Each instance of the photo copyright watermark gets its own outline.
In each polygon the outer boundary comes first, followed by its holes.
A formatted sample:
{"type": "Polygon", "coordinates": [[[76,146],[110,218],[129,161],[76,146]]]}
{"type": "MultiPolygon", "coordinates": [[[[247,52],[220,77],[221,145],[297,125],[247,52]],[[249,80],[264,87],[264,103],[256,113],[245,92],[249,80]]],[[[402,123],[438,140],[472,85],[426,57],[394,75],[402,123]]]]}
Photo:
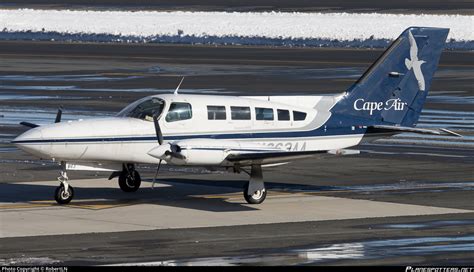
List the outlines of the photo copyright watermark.
{"type": "Polygon", "coordinates": [[[0,272],[67,272],[68,268],[67,267],[49,266],[30,266],[26,267],[18,266],[17,267],[13,266],[2,266],[0,272]]]}
{"type": "Polygon", "coordinates": [[[474,267],[417,267],[407,266],[405,270],[405,272],[474,272],[474,267]]]}

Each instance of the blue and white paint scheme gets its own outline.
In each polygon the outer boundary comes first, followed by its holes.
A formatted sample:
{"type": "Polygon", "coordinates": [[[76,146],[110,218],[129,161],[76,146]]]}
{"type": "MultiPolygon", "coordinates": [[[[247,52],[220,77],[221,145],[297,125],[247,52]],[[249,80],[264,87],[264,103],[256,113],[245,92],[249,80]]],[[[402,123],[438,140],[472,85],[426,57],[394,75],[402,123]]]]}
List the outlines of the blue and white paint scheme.
{"type": "Polygon", "coordinates": [[[39,126],[25,122],[31,129],[15,139],[13,143],[22,150],[36,156],[61,162],[63,170],[59,179],[61,184],[56,191],[56,200],[60,203],[67,203],[72,199],[73,191],[67,180],[66,170],[114,171],[110,178],[118,176],[121,189],[128,192],[136,191],[140,185],[140,177],[133,165],[139,163],[185,165],[196,165],[210,167],[225,167],[239,172],[249,166],[250,181],[244,189],[244,196],[248,203],[262,203],[266,195],[262,173],[262,166],[283,163],[296,159],[355,146],[367,138],[382,137],[405,131],[436,134],[456,134],[447,130],[421,129],[415,128],[447,37],[449,29],[422,27],[411,27],[403,32],[368,70],[346,91],[338,95],[326,96],[238,96],[187,95],[175,93],[149,96],[132,103],[112,118],[95,119],[61,122],[60,111],[54,124],[39,126]]]}

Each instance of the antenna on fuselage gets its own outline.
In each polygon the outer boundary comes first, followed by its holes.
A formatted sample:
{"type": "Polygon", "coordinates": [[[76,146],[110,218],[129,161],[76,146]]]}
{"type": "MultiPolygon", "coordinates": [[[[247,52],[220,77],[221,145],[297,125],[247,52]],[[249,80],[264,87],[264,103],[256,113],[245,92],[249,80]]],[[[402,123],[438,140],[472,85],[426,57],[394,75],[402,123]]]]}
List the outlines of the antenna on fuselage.
{"type": "Polygon", "coordinates": [[[174,90],[174,95],[178,95],[178,91],[184,79],[184,75],[177,87],[175,91],[174,90]]]}

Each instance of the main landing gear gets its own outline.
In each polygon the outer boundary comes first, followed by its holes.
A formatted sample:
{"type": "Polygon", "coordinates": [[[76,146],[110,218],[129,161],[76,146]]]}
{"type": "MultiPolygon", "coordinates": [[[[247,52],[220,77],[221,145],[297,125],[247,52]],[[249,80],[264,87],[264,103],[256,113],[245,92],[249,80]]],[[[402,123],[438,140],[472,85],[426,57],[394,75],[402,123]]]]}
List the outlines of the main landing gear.
{"type": "Polygon", "coordinates": [[[122,191],[127,192],[134,192],[138,190],[141,184],[141,178],[139,174],[135,169],[135,168],[133,164],[124,164],[123,169],[119,176],[119,185],[122,191]]]}
{"type": "MultiPolygon", "coordinates": [[[[243,195],[248,204],[258,204],[263,203],[266,197],[267,193],[264,183],[262,169],[261,165],[252,165],[249,180],[244,186],[243,191],[243,195]]],[[[135,169],[134,164],[124,164],[122,172],[114,172],[108,179],[119,176],[119,185],[122,191],[127,192],[134,192],[138,190],[141,184],[141,178],[139,174],[135,169]]],[[[57,178],[60,184],[55,191],[55,199],[58,204],[68,204],[73,199],[74,193],[73,187],[68,184],[68,178],[66,168],[66,162],[61,162],[61,167],[60,176],[57,178]]]]}
{"type": "Polygon", "coordinates": [[[261,165],[252,165],[250,175],[250,180],[244,185],[243,194],[246,201],[250,204],[258,204],[263,203],[266,197],[267,193],[264,183],[263,179],[263,175],[261,165]]]}

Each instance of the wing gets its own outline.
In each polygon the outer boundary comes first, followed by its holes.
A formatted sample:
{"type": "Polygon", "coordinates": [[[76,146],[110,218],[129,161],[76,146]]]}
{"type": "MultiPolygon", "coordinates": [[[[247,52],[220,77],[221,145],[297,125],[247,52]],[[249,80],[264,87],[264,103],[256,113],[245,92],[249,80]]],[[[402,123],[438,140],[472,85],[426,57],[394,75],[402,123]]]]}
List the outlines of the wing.
{"type": "Polygon", "coordinates": [[[287,162],[293,160],[302,159],[314,156],[320,154],[326,154],[328,151],[280,151],[276,152],[273,151],[269,152],[257,152],[235,153],[229,154],[226,158],[226,160],[235,164],[238,164],[242,166],[246,166],[256,164],[263,165],[267,164],[271,164],[283,162],[287,162]]]}
{"type": "Polygon", "coordinates": [[[260,143],[256,143],[241,141],[235,141],[215,139],[189,139],[178,141],[161,145],[154,148],[147,153],[151,156],[165,161],[168,163],[202,165],[228,166],[233,165],[247,166],[255,164],[263,165],[287,162],[293,160],[305,158],[319,154],[325,154],[328,150],[314,151],[297,151],[289,150],[284,147],[270,146],[260,143]]]}

